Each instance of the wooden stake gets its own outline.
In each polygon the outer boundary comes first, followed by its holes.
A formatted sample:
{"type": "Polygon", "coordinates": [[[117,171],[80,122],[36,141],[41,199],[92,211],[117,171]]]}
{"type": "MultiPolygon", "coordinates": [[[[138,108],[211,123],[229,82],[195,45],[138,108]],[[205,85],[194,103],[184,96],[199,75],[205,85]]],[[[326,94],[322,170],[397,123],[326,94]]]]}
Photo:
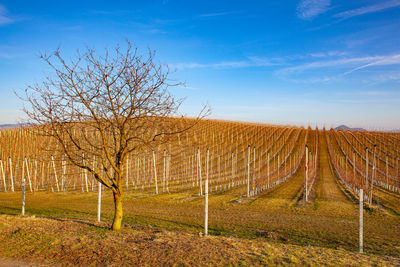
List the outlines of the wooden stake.
{"type": "Polygon", "coordinates": [[[365,187],[367,191],[368,185],[368,170],[369,166],[368,163],[369,165],[368,158],[368,148],[366,148],[366,165],[365,180],[365,187]]]}
{"type": "Polygon", "coordinates": [[[308,183],[307,185],[308,181],[308,147],[306,144],[305,149],[306,158],[305,167],[305,171],[306,169],[305,174],[305,201],[308,202],[308,183]]]}
{"type": "Polygon", "coordinates": [[[101,220],[101,201],[102,195],[101,197],[102,191],[101,193],[102,189],[102,185],[101,182],[98,182],[98,200],[97,217],[97,221],[100,222],[101,220]]]}
{"type": "Polygon", "coordinates": [[[158,189],[157,174],[156,163],[155,154],[154,150],[152,151],[153,157],[153,163],[154,171],[155,187],[155,191],[157,195],[158,193],[158,189]]]}
{"type": "Polygon", "coordinates": [[[21,215],[24,216],[25,214],[25,187],[26,183],[24,178],[22,181],[22,210],[21,215]]]}
{"type": "Polygon", "coordinates": [[[201,159],[200,148],[198,148],[198,159],[199,175],[199,187],[200,191],[199,194],[202,195],[203,195],[202,184],[201,169],[201,159]]]}
{"type": "Polygon", "coordinates": [[[206,172],[205,190],[205,209],[204,226],[204,235],[207,236],[208,234],[208,190],[209,172],[209,149],[207,149],[207,153],[206,172]]]}
{"type": "Polygon", "coordinates": [[[355,181],[356,167],[355,153],[353,150],[353,179],[352,183],[354,187],[355,181]]]}
{"type": "Polygon", "coordinates": [[[253,182],[252,193],[251,193],[253,197],[255,194],[255,181],[256,165],[256,158],[255,145],[253,148],[253,182]]]}
{"type": "Polygon", "coordinates": [[[7,187],[6,183],[5,172],[3,166],[3,162],[4,161],[0,160],[0,164],[3,180],[4,192],[7,192],[7,187]]]}
{"type": "Polygon", "coordinates": [[[360,188],[359,193],[359,253],[363,253],[363,190],[364,189],[360,188]]]}
{"type": "Polygon", "coordinates": [[[53,155],[51,155],[51,159],[54,172],[56,183],[58,193],[60,191],[59,188],[58,179],[55,166],[53,155]]]}
{"type": "Polygon", "coordinates": [[[30,188],[30,192],[33,192],[32,187],[31,179],[30,174],[29,167],[26,156],[25,159],[25,163],[27,171],[27,175],[30,188]]]}
{"type": "Polygon", "coordinates": [[[65,157],[63,154],[62,159],[62,171],[61,186],[61,191],[65,191],[65,183],[66,167],[65,157]]]}
{"type": "Polygon", "coordinates": [[[9,159],[10,171],[11,187],[11,191],[14,192],[14,182],[12,168],[12,161],[10,156],[9,159]]]}
{"type": "Polygon", "coordinates": [[[165,192],[165,186],[166,170],[166,152],[164,148],[163,155],[163,176],[162,187],[163,192],[165,192]]]}
{"type": "Polygon", "coordinates": [[[248,145],[248,155],[247,170],[247,197],[250,197],[250,145],[248,145]]]}
{"type": "Polygon", "coordinates": [[[126,167],[126,190],[128,190],[129,186],[129,155],[127,156],[126,167]]]}
{"type": "Polygon", "coordinates": [[[267,185],[268,190],[270,187],[270,153],[268,153],[267,168],[267,180],[268,178],[267,185]]]}
{"type": "Polygon", "coordinates": [[[374,144],[373,161],[372,175],[371,179],[370,188],[370,194],[369,203],[372,204],[373,189],[374,183],[376,172],[376,144],[374,144]]]}

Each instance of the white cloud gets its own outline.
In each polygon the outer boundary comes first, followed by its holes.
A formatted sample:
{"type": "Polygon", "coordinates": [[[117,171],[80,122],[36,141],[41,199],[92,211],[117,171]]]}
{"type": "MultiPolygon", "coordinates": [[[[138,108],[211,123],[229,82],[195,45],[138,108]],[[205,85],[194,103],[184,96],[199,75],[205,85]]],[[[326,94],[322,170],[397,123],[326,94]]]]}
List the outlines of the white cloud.
{"type": "Polygon", "coordinates": [[[359,70],[374,66],[394,65],[400,64],[400,54],[395,54],[397,55],[385,56],[381,57],[377,57],[375,61],[374,59],[373,61],[363,65],[359,66],[348,71],[344,73],[346,75],[356,71],[359,70]]]}
{"type": "Polygon", "coordinates": [[[400,6],[400,0],[393,0],[391,1],[380,1],[380,3],[355,9],[342,12],[335,15],[333,16],[335,17],[344,18],[344,19],[356,16],[358,16],[370,13],[378,12],[383,10],[400,6]]]}
{"type": "Polygon", "coordinates": [[[325,13],[328,9],[330,5],[330,0],[302,0],[297,6],[297,16],[302,19],[311,19],[321,14],[325,13]]]}
{"type": "Polygon", "coordinates": [[[337,56],[344,56],[348,54],[347,52],[339,51],[329,51],[325,52],[319,52],[307,54],[311,57],[318,58],[334,57],[337,56]]]}
{"type": "Polygon", "coordinates": [[[377,58],[375,57],[357,57],[355,58],[348,58],[331,60],[317,61],[310,62],[291,67],[285,68],[278,71],[280,74],[284,74],[297,72],[301,72],[312,69],[325,68],[331,67],[346,66],[354,66],[355,63],[359,63],[368,62],[373,60],[377,58]]]}
{"type": "Polygon", "coordinates": [[[14,22],[14,20],[7,16],[8,11],[7,10],[4,6],[0,4],[0,26],[3,25],[4,25],[14,22]]]}
{"type": "Polygon", "coordinates": [[[217,13],[212,13],[202,14],[198,16],[200,17],[210,17],[223,16],[233,13],[231,12],[221,12],[217,13]]]}
{"type": "Polygon", "coordinates": [[[236,61],[226,61],[215,63],[209,63],[205,64],[199,63],[194,62],[186,63],[171,64],[171,67],[175,67],[179,70],[185,69],[206,68],[213,68],[217,69],[226,68],[234,68],[257,67],[264,67],[280,65],[280,64],[282,64],[275,60],[270,60],[266,58],[262,57],[249,57],[248,60],[236,61]]]}
{"type": "Polygon", "coordinates": [[[358,57],[346,58],[331,60],[319,61],[315,61],[295,66],[282,69],[277,72],[280,74],[286,74],[290,73],[301,72],[313,69],[326,68],[336,67],[337,68],[353,68],[343,74],[345,75],[355,71],[369,67],[374,66],[395,65],[400,64],[400,54],[394,54],[396,55],[374,56],[358,57]],[[358,67],[357,64],[364,64],[358,67]]]}

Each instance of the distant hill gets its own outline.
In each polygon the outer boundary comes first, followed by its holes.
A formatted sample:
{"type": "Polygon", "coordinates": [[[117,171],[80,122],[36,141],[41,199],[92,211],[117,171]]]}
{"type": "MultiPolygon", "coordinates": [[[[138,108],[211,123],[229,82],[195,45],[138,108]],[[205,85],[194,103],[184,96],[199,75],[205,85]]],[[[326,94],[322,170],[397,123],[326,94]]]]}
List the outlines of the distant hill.
{"type": "Polygon", "coordinates": [[[366,131],[365,129],[361,128],[351,128],[345,125],[341,125],[335,128],[336,131],[340,130],[345,131],[366,131]]]}
{"type": "Polygon", "coordinates": [[[4,129],[15,128],[19,127],[19,124],[0,124],[0,129],[4,129]]]}

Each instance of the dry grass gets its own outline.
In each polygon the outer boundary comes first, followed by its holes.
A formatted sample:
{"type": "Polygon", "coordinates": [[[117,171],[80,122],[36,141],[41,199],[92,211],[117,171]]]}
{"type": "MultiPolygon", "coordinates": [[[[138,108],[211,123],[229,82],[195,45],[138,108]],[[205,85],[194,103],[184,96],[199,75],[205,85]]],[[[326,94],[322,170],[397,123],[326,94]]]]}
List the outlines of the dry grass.
{"type": "Polygon", "coordinates": [[[77,222],[27,217],[23,218],[19,217],[2,215],[0,219],[0,253],[1,257],[16,258],[22,257],[28,262],[40,262],[44,264],[69,265],[109,265],[113,266],[130,265],[144,265],[148,266],[171,265],[234,265],[238,266],[271,264],[286,265],[325,265],[334,266],[341,265],[360,266],[387,266],[400,264],[400,260],[396,258],[365,255],[338,250],[316,247],[308,247],[267,242],[261,239],[247,240],[231,237],[218,237],[214,236],[202,237],[197,233],[189,231],[175,231],[145,227],[128,227],[119,233],[111,232],[104,229],[104,225],[82,221],[77,222]]]}

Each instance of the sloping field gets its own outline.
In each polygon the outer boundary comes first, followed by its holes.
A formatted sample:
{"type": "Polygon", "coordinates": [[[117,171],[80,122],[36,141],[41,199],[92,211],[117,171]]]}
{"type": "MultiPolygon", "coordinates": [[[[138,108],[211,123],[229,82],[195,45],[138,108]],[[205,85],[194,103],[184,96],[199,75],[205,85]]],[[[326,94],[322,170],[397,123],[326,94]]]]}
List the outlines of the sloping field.
{"type": "MultiPolygon", "coordinates": [[[[212,264],[226,264],[243,261],[247,264],[286,262],[281,256],[264,259],[270,252],[260,252],[267,246],[274,248],[282,243],[285,251],[295,251],[292,264],[327,263],[322,261],[299,261],[294,258],[317,257],[310,245],[325,253],[342,253],[343,257],[353,257],[351,253],[358,251],[358,206],[356,190],[363,185],[363,157],[354,151],[356,161],[355,170],[350,160],[343,160],[344,155],[353,151],[341,133],[298,128],[216,121],[204,121],[166,146],[159,146],[155,157],[157,177],[154,171],[152,155],[148,150],[131,156],[126,171],[128,182],[124,186],[124,217],[125,231],[138,228],[145,232],[159,231],[177,234],[182,232],[198,239],[203,229],[204,187],[206,159],[204,151],[210,148],[210,162],[209,233],[213,236],[203,242],[234,239],[252,247],[261,246],[257,253],[233,257],[233,251],[226,252],[233,260],[217,253],[209,259],[202,258],[201,262],[212,264]],[[309,202],[305,202],[304,194],[305,182],[305,144],[309,147],[309,202]],[[312,256],[307,256],[303,251],[309,251],[312,256]],[[160,194],[154,194],[157,185],[160,194]]],[[[63,163],[62,155],[55,155],[54,163],[45,153],[34,155],[40,139],[21,130],[10,130],[0,135],[7,137],[0,148],[7,192],[0,192],[0,213],[6,215],[19,215],[21,204],[20,187],[22,176],[31,179],[32,193],[27,183],[26,214],[53,219],[75,219],[91,223],[95,222],[97,202],[96,184],[90,176],[63,163]],[[19,144],[29,157],[25,161],[22,152],[15,154],[16,148],[9,145],[14,135],[15,141],[11,144],[19,144]],[[11,189],[11,179],[14,179],[14,193],[11,189]],[[54,174],[58,174],[59,191],[54,174]]],[[[399,195],[395,190],[375,181],[373,204],[364,211],[364,251],[385,264],[384,256],[400,257],[400,217],[397,212],[399,205],[399,195]]],[[[102,226],[110,225],[112,218],[113,206],[111,193],[104,191],[102,205],[102,226]]],[[[391,162],[389,185],[394,188],[396,184],[396,162],[391,162]]],[[[398,140],[391,135],[381,139],[392,145],[382,145],[382,150],[396,147],[398,140]]],[[[184,264],[189,264],[195,259],[188,255],[194,250],[185,250],[184,264]]],[[[343,264],[355,264],[359,261],[363,263],[364,258],[357,257],[347,263],[342,259],[337,259],[343,264]]],[[[117,238],[114,234],[101,229],[106,236],[117,238]]],[[[172,252],[162,251],[159,258],[164,258],[172,252]]],[[[393,149],[389,151],[394,158],[398,150],[393,149]]],[[[151,255],[153,248],[143,244],[151,255]]],[[[11,256],[2,250],[0,256],[11,256]]],[[[41,259],[42,252],[37,252],[37,259],[41,259]]],[[[169,262],[158,258],[160,264],[169,262]]],[[[23,222],[23,231],[29,220],[23,222]]],[[[153,260],[142,255],[149,263],[153,260]]],[[[132,256],[128,252],[126,257],[132,260],[132,256]]],[[[11,217],[19,222],[24,219],[11,217]]],[[[380,176],[379,181],[383,182],[385,177],[380,176]]],[[[21,240],[30,239],[24,235],[21,240]]]]}

